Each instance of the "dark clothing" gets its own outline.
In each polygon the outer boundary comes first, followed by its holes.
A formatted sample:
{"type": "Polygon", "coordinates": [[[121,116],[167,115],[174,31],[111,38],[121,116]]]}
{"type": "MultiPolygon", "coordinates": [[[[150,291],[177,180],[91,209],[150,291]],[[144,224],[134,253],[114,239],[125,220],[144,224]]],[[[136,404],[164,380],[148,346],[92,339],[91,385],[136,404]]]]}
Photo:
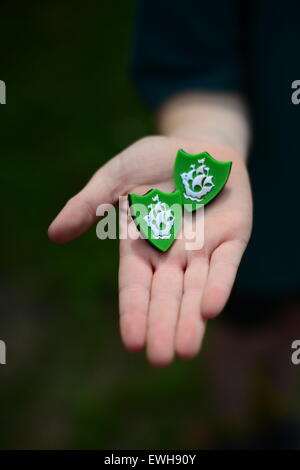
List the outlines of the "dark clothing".
{"type": "Polygon", "coordinates": [[[236,91],[244,93],[252,113],[254,139],[251,151],[249,167],[254,195],[254,226],[253,235],[239,271],[237,286],[243,290],[283,293],[299,291],[300,277],[299,223],[300,151],[300,106],[292,103],[292,82],[300,78],[300,0],[254,0],[249,3],[235,0],[221,0],[216,2],[196,0],[175,1],[171,0],[141,0],[139,5],[135,51],[133,61],[133,79],[142,98],[148,107],[153,110],[165,100],[178,92],[195,90],[236,91]]]}

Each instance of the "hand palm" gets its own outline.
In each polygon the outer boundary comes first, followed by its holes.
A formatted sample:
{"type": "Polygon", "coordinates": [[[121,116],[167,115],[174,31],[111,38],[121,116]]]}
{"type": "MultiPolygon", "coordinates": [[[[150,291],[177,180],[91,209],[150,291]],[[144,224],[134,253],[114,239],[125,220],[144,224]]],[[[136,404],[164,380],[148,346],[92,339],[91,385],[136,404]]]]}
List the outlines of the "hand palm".
{"type": "Polygon", "coordinates": [[[229,296],[240,260],[247,243],[251,229],[251,197],[247,174],[242,158],[233,151],[213,144],[204,144],[198,141],[161,137],[151,137],[139,141],[110,162],[107,166],[96,173],[85,189],[69,202],[53,224],[49,231],[51,238],[57,241],[66,241],[83,232],[93,220],[92,210],[100,203],[114,201],[120,193],[134,192],[138,194],[143,194],[153,187],[169,193],[174,189],[173,176],[173,167],[176,151],[181,147],[189,153],[196,153],[207,150],[219,159],[234,160],[231,176],[223,193],[205,209],[205,236],[203,249],[194,251],[187,251],[185,238],[176,240],[167,253],[160,253],[142,239],[131,239],[121,240],[119,281],[120,321],[121,334],[126,347],[131,350],[138,350],[147,345],[147,354],[151,363],[158,365],[165,365],[171,361],[175,353],[184,358],[192,357],[198,352],[204,334],[206,319],[214,316],[222,310],[229,296]],[[100,190],[100,180],[104,178],[104,168],[107,182],[114,181],[119,174],[119,182],[109,195],[108,185],[100,190]],[[75,223],[71,224],[71,215],[76,216],[75,223]],[[86,215],[82,214],[85,207],[86,215]]]}

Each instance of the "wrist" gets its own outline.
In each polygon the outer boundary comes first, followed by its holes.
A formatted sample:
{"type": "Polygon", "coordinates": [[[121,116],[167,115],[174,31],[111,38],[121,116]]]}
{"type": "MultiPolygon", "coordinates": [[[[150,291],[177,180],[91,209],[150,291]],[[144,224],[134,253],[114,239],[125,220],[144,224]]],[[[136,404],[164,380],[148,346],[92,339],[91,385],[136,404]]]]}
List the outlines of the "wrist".
{"type": "Polygon", "coordinates": [[[241,96],[235,94],[213,93],[203,93],[197,93],[185,94],[172,98],[161,106],[157,114],[157,121],[158,127],[163,134],[174,137],[195,139],[205,142],[214,142],[215,144],[233,148],[242,154],[246,159],[250,140],[250,128],[248,115],[246,106],[241,96]]]}

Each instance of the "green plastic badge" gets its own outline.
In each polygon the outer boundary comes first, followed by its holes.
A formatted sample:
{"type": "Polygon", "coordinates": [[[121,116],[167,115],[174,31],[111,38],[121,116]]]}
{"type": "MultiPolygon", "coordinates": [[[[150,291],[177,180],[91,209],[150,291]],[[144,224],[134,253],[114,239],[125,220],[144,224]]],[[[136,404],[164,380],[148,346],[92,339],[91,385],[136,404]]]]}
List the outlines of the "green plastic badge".
{"type": "Polygon", "coordinates": [[[164,252],[168,250],[174,241],[180,229],[182,221],[182,209],[180,192],[176,191],[172,193],[165,193],[156,189],[152,189],[144,195],[140,196],[133,193],[128,195],[130,210],[136,225],[143,237],[157,249],[164,252]]]}
{"type": "Polygon", "coordinates": [[[182,204],[184,204],[186,210],[191,212],[209,203],[218,195],[225,185],[228,179],[231,170],[232,162],[221,162],[216,160],[206,152],[200,153],[196,155],[189,154],[180,149],[177,154],[174,170],[174,176],[176,187],[180,192],[182,204]]]}

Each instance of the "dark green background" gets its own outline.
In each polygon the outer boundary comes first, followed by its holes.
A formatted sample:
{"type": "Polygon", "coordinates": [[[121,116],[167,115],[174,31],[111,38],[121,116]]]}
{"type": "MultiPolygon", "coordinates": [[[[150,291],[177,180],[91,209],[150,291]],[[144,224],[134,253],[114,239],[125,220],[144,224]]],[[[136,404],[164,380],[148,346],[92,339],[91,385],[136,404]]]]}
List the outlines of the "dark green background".
{"type": "MultiPolygon", "coordinates": [[[[161,448],[202,449],[222,446],[221,437],[242,434],[248,427],[256,432],[266,419],[272,422],[290,412],[297,401],[278,394],[265,378],[264,364],[254,359],[253,369],[257,384],[250,390],[255,411],[244,425],[233,430],[231,416],[226,429],[218,418],[218,405],[222,405],[222,399],[216,397],[216,375],[212,364],[217,362],[221,371],[226,351],[213,349],[221,325],[219,320],[210,323],[201,354],[191,362],[177,361],[166,369],[155,369],[148,364],[143,353],[135,355],[126,351],[120,342],[117,299],[118,243],[113,240],[98,241],[94,227],[80,238],[67,245],[54,245],[47,238],[48,225],[70,196],[78,192],[98,167],[136,139],[155,131],[151,118],[139,102],[129,81],[128,67],[132,45],[135,5],[133,1],[62,1],[24,2],[18,1],[0,3],[0,78],[7,84],[7,104],[0,106],[1,206],[0,321],[0,339],[7,343],[7,366],[0,365],[0,448],[110,449],[161,448]]],[[[227,382],[235,384],[239,371],[227,363],[223,368],[227,382]]],[[[291,368],[289,343],[281,360],[291,368]]],[[[290,435],[284,429],[284,435],[290,443],[290,435]]],[[[275,358],[270,367],[276,370],[275,358]]],[[[245,311],[235,312],[241,318],[245,311]]]]}
{"type": "Polygon", "coordinates": [[[150,118],[140,105],[128,80],[128,65],[133,29],[134,3],[120,0],[112,2],[1,2],[0,27],[0,78],[7,84],[7,104],[0,107],[1,139],[1,274],[0,295],[1,303],[0,338],[7,342],[7,365],[0,368],[0,448],[172,448],[207,447],[211,439],[212,411],[209,406],[203,355],[189,363],[178,361],[168,369],[156,370],[148,365],[143,354],[133,355],[124,350],[119,339],[117,300],[118,244],[114,241],[98,241],[94,228],[79,239],[65,246],[55,246],[47,238],[47,225],[69,197],[76,193],[102,163],[138,138],[153,131],[150,118]]]}

